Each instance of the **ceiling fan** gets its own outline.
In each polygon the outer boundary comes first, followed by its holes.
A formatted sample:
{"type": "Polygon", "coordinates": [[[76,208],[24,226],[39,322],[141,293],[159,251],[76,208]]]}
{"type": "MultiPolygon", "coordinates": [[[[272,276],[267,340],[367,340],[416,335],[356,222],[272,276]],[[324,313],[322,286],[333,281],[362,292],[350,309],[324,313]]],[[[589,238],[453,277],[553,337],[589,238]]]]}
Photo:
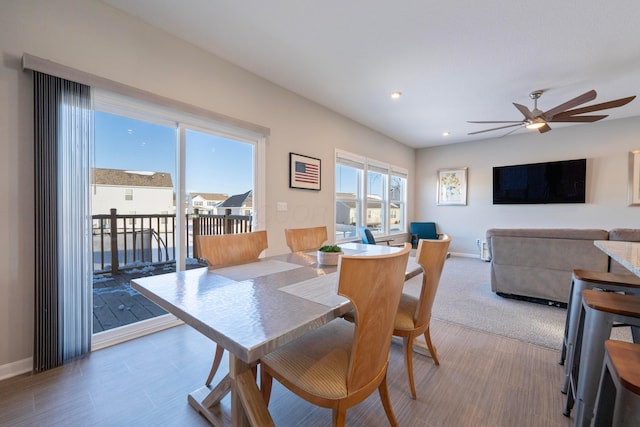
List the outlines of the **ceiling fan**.
{"type": "Polygon", "coordinates": [[[544,90],[536,90],[529,94],[530,98],[534,100],[534,109],[530,110],[526,107],[520,104],[512,103],[523,115],[525,119],[518,121],[470,121],[467,123],[482,123],[486,124],[509,123],[508,125],[472,132],[467,135],[473,135],[481,133],[514,127],[517,127],[503,136],[510,134],[522,127],[530,129],[536,129],[541,133],[548,132],[551,128],[548,123],[557,122],[594,122],[606,118],[608,115],[581,115],[583,114],[623,106],[632,101],[636,96],[628,97],[588,106],[580,108],[574,108],[580,105],[595,99],[597,95],[596,90],[591,90],[551,109],[544,112],[538,109],[537,102],[544,90]]]}

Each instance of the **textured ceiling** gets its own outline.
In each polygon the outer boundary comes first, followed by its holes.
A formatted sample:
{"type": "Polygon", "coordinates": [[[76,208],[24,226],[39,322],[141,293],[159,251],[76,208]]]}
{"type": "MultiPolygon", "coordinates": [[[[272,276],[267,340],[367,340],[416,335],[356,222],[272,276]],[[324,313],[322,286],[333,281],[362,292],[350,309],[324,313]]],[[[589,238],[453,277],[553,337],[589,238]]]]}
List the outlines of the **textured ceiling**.
{"type": "MultiPolygon", "coordinates": [[[[495,131],[469,137],[467,133],[495,126],[467,123],[468,120],[522,120],[512,101],[534,108],[528,93],[540,89],[545,90],[537,106],[544,111],[594,88],[599,96],[587,105],[638,94],[640,87],[640,2],[623,0],[540,0],[533,2],[519,0],[483,2],[472,0],[443,1],[413,0],[390,1],[384,0],[236,0],[102,0],[108,4],[219,56],[266,79],[412,147],[423,147],[498,137],[507,131],[495,131]],[[395,101],[390,99],[391,91],[402,91],[402,97],[395,101]],[[443,138],[444,130],[452,134],[443,138]]],[[[608,120],[640,115],[640,99],[625,106],[605,111],[608,120]]],[[[552,129],[570,125],[553,124],[552,129]]],[[[586,123],[570,126],[591,126],[586,123]]]]}

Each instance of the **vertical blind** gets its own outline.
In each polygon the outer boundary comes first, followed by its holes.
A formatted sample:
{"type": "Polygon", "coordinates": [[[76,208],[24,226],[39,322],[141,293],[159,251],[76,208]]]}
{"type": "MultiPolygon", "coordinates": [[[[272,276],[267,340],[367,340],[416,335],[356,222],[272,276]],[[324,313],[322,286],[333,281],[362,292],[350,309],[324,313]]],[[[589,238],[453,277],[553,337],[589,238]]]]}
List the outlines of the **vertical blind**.
{"type": "Polygon", "coordinates": [[[91,225],[89,185],[92,143],[92,117],[90,91],[88,86],[38,72],[33,72],[34,88],[34,181],[35,255],[34,372],[41,372],[82,356],[90,351],[92,310],[91,265],[91,225]]]}

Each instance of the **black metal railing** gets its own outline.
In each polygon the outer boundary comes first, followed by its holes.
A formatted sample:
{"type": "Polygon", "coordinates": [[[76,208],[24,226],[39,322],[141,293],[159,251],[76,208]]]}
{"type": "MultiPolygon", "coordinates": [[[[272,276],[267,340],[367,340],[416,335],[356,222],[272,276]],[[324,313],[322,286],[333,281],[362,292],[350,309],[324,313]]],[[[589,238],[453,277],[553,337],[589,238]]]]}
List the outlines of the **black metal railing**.
{"type": "MultiPolygon", "coordinates": [[[[116,275],[120,267],[138,263],[161,263],[174,262],[176,254],[176,214],[118,214],[116,209],[111,209],[109,214],[93,215],[93,249],[94,273],[110,272],[116,275]]],[[[232,215],[230,208],[223,214],[199,214],[196,208],[193,214],[187,216],[186,226],[187,246],[187,257],[198,258],[197,248],[194,243],[197,235],[237,234],[252,231],[252,217],[248,215],[232,215]]]]}

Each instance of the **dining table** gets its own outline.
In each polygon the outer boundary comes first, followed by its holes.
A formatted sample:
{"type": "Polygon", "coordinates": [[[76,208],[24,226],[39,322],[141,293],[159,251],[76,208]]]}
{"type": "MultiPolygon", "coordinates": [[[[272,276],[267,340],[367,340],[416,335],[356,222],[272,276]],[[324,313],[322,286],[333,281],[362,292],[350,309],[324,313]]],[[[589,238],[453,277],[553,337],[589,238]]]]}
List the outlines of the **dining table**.
{"type": "MultiPolygon", "coordinates": [[[[215,385],[203,386],[188,394],[188,403],[214,425],[274,425],[257,385],[255,373],[261,357],[281,346],[349,312],[352,308],[348,299],[338,295],[338,266],[318,265],[315,251],[290,253],[265,257],[253,262],[214,269],[205,267],[131,280],[132,288],[228,351],[229,372],[215,385]],[[230,393],[230,402],[224,398],[230,393]]],[[[384,245],[368,245],[357,243],[340,244],[345,255],[370,256],[394,253],[402,248],[384,245]]],[[[423,271],[413,255],[409,257],[404,280],[417,276],[423,271]]]]}

